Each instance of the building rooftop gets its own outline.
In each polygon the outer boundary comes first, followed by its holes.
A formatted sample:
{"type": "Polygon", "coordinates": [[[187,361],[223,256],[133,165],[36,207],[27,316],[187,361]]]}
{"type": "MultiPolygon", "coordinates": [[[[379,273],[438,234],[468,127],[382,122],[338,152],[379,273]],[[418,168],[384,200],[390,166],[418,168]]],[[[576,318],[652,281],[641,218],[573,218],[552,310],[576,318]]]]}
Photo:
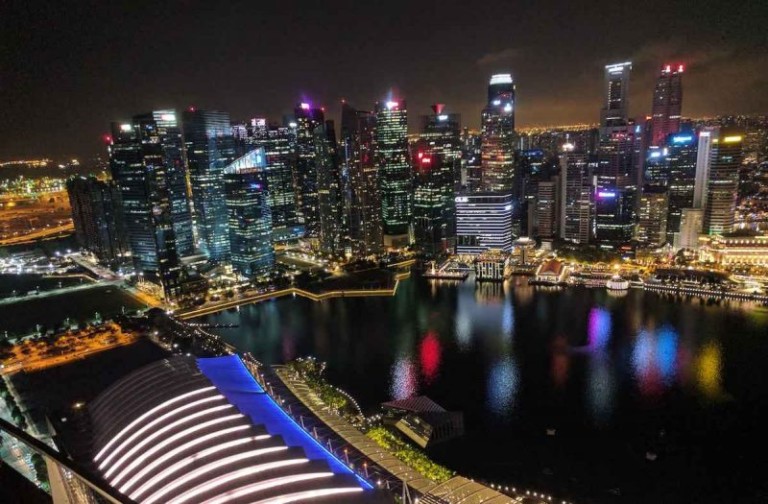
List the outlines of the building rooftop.
{"type": "Polygon", "coordinates": [[[382,495],[323,447],[282,410],[249,373],[237,355],[213,358],[173,357],[153,363],[127,376],[102,393],[89,407],[94,433],[93,462],[98,471],[111,486],[134,501],[142,503],[245,503],[330,502],[349,503],[381,501],[382,495]]]}

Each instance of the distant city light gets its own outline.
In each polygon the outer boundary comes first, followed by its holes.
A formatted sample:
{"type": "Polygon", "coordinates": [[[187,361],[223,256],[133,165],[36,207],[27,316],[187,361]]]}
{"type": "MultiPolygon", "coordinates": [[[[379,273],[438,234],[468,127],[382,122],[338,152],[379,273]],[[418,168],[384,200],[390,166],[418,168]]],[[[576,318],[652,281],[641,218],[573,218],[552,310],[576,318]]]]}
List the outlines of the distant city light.
{"type": "Polygon", "coordinates": [[[167,121],[171,122],[172,121],[176,121],[176,117],[175,114],[171,113],[162,113],[160,117],[162,121],[167,121]]]}
{"type": "Polygon", "coordinates": [[[132,125],[128,124],[121,124],[120,126],[120,130],[125,132],[133,130],[132,129],[132,125]]]}
{"type": "Polygon", "coordinates": [[[304,110],[308,110],[310,109],[310,105],[307,103],[301,103],[300,106],[301,109],[304,110]]]}
{"type": "Polygon", "coordinates": [[[438,118],[439,121],[446,121],[448,119],[448,115],[442,114],[443,115],[439,115],[438,118]]]}
{"type": "Polygon", "coordinates": [[[733,136],[726,136],[723,140],[724,143],[732,143],[741,142],[743,137],[740,135],[737,135],[733,136]]]}
{"type": "Polygon", "coordinates": [[[690,136],[674,136],[672,140],[673,143],[687,143],[692,141],[694,137],[690,136]]]}
{"type": "Polygon", "coordinates": [[[601,191],[597,193],[600,198],[612,198],[616,197],[616,193],[615,192],[605,191],[601,191]]]}
{"type": "Polygon", "coordinates": [[[398,107],[399,105],[400,104],[396,101],[387,101],[386,104],[387,109],[391,109],[390,110],[398,107]]]}

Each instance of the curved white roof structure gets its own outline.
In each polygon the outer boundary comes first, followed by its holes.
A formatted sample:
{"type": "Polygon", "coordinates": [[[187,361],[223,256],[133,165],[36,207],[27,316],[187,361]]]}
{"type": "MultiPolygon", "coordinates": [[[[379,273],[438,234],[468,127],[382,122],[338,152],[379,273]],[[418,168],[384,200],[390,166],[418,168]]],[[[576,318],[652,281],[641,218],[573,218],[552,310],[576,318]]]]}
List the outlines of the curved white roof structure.
{"type": "Polygon", "coordinates": [[[152,364],[133,373],[106,390],[89,407],[94,432],[93,463],[96,469],[112,487],[135,502],[150,504],[197,504],[321,502],[380,502],[389,500],[328,452],[280,409],[251,376],[236,355],[209,359],[175,357],[152,364]]]}

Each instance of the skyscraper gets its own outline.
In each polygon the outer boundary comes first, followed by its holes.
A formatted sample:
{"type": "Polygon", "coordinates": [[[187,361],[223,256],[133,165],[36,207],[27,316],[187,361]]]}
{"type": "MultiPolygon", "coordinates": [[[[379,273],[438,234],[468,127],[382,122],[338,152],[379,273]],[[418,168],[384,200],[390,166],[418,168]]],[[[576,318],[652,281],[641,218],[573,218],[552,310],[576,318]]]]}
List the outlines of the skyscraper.
{"type": "Polygon", "coordinates": [[[681,220],[679,232],[675,234],[674,246],[678,248],[698,249],[698,238],[702,231],[703,227],[703,210],[699,208],[684,208],[681,213],[681,220]]]}
{"type": "Polygon", "coordinates": [[[134,267],[137,274],[160,284],[167,299],[173,299],[180,294],[181,269],[172,214],[172,192],[170,188],[177,182],[175,175],[169,175],[164,148],[153,121],[137,121],[133,123],[113,123],[109,145],[110,167],[113,179],[119,188],[126,233],[129,241],[134,267]]]}
{"type": "Polygon", "coordinates": [[[537,236],[544,238],[554,238],[557,234],[558,218],[558,209],[560,204],[558,196],[558,182],[556,176],[548,180],[542,180],[538,182],[537,187],[536,208],[537,236]]]}
{"type": "Polygon", "coordinates": [[[462,148],[461,171],[461,190],[471,192],[480,190],[482,181],[482,135],[471,132],[465,127],[461,136],[462,148]]]}
{"type": "Polygon", "coordinates": [[[229,254],[229,235],[227,225],[227,215],[223,183],[223,169],[235,159],[235,147],[228,113],[198,110],[191,108],[182,113],[182,126],[190,177],[190,182],[197,234],[201,249],[211,260],[218,261],[226,259],[229,254]]]}
{"type": "Polygon", "coordinates": [[[571,242],[584,244],[589,243],[592,234],[593,212],[593,189],[590,182],[587,158],[585,154],[574,151],[573,146],[567,144],[560,156],[560,197],[561,201],[559,231],[560,237],[571,242]]]}
{"type": "Polygon", "coordinates": [[[264,180],[271,211],[274,242],[283,242],[301,238],[304,234],[304,228],[299,222],[293,178],[296,164],[296,127],[279,127],[268,123],[265,118],[254,118],[245,123],[236,125],[232,128],[236,133],[237,150],[244,155],[254,149],[263,148],[266,161],[264,180]]]}
{"type": "Polygon", "coordinates": [[[672,244],[674,240],[674,234],[679,232],[683,208],[693,208],[695,183],[697,148],[696,135],[691,131],[683,131],[678,134],[674,134],[668,137],[667,142],[666,164],[668,168],[668,189],[669,211],[667,219],[667,241],[672,244]]]}
{"type": "Polygon", "coordinates": [[[712,140],[709,168],[707,194],[704,216],[704,232],[708,234],[717,234],[730,233],[733,229],[739,185],[739,170],[743,157],[742,145],[743,139],[743,134],[727,129],[721,129],[717,138],[712,140]]]}
{"type": "Polygon", "coordinates": [[[268,275],[274,269],[274,251],[272,239],[272,224],[271,213],[264,181],[266,162],[263,147],[251,151],[244,156],[236,160],[224,169],[224,179],[232,265],[237,272],[247,277],[268,275]]]}
{"type": "Polygon", "coordinates": [[[511,251],[513,238],[512,221],[512,194],[475,192],[456,196],[457,226],[457,243],[456,250],[457,254],[468,254],[475,255],[490,250],[511,251]]]}
{"type": "Polygon", "coordinates": [[[488,102],[481,115],[482,140],[481,149],[481,160],[482,164],[481,187],[482,191],[495,191],[506,192],[514,190],[515,178],[514,154],[515,150],[515,86],[510,74],[498,74],[492,76],[488,88],[488,102]]]}
{"type": "Polygon", "coordinates": [[[604,131],[610,128],[624,126],[627,124],[629,115],[629,105],[628,101],[629,93],[629,81],[632,64],[631,62],[618,63],[606,65],[604,78],[605,86],[604,96],[605,100],[601,115],[601,127],[604,131]]]}
{"type": "Polygon", "coordinates": [[[175,110],[159,110],[133,117],[134,126],[140,131],[140,138],[145,154],[145,158],[155,166],[159,163],[164,164],[165,180],[169,196],[171,220],[175,235],[177,253],[181,257],[190,255],[194,253],[194,231],[190,206],[188,170],[184,158],[184,147],[181,129],[175,110]]]}
{"type": "Polygon", "coordinates": [[[79,245],[97,256],[99,260],[117,267],[129,253],[130,249],[125,236],[123,223],[120,193],[114,182],[105,182],[92,177],[85,177],[79,176],[70,178],[67,182],[67,188],[75,230],[75,235],[79,245]]]}
{"type": "Polygon", "coordinates": [[[697,148],[693,208],[699,208],[704,209],[706,206],[711,158],[711,154],[713,142],[718,136],[718,130],[708,128],[699,131],[697,148]]]}
{"type": "Polygon", "coordinates": [[[320,232],[320,213],[318,197],[318,172],[315,140],[322,137],[322,133],[316,134],[317,129],[324,130],[325,123],[323,110],[319,108],[313,108],[309,103],[301,103],[295,110],[296,134],[296,166],[294,172],[294,183],[299,221],[305,226],[306,236],[310,238],[319,238],[320,232]]]}
{"type": "Polygon", "coordinates": [[[635,239],[641,243],[650,246],[659,246],[665,243],[667,236],[668,197],[667,188],[663,187],[655,187],[647,186],[643,191],[639,201],[638,222],[635,233],[635,239]]]}
{"type": "Polygon", "coordinates": [[[661,146],[666,140],[669,135],[679,132],[682,106],[682,76],[684,69],[683,64],[664,64],[661,69],[654,92],[651,125],[650,146],[661,146]]]}
{"type": "Polygon", "coordinates": [[[354,252],[361,255],[366,255],[380,252],[383,243],[381,197],[379,190],[379,166],[374,154],[376,127],[376,116],[370,112],[356,110],[345,102],[342,107],[341,142],[342,158],[348,172],[349,190],[348,218],[351,247],[354,252]]]}
{"type": "Polygon", "coordinates": [[[334,125],[333,121],[326,121],[324,125],[316,128],[314,133],[315,137],[314,141],[316,154],[318,201],[320,227],[319,231],[320,249],[324,254],[339,255],[343,253],[342,233],[343,221],[343,213],[342,184],[334,125]]]}
{"type": "Polygon", "coordinates": [[[429,253],[436,253],[453,250],[455,243],[455,194],[460,185],[461,152],[460,131],[460,116],[456,114],[448,114],[444,112],[444,105],[436,104],[432,106],[433,114],[422,117],[422,125],[421,138],[416,147],[418,159],[414,160],[414,233],[417,245],[429,253]]]}
{"type": "Polygon", "coordinates": [[[407,133],[407,112],[405,100],[389,100],[385,102],[377,102],[375,106],[376,122],[375,145],[375,155],[379,170],[379,176],[384,243],[387,247],[400,247],[410,243],[413,198],[412,185],[412,173],[408,150],[407,133]]]}

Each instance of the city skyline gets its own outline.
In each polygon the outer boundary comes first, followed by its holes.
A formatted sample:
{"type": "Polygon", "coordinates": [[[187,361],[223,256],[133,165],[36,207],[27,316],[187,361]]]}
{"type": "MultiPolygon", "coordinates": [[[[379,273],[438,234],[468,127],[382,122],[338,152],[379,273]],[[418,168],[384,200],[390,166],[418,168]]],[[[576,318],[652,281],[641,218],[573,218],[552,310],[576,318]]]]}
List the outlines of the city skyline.
{"type": "Polygon", "coordinates": [[[759,50],[761,35],[758,19],[765,6],[744,5],[736,12],[719,8],[717,1],[703,4],[692,17],[681,3],[665,3],[634,13],[594,5],[582,10],[554,2],[510,9],[495,3],[467,8],[446,4],[384,9],[340,4],[340,8],[268,6],[255,13],[245,6],[211,12],[162,6],[149,11],[120,5],[88,7],[26,6],[15,9],[3,21],[28,27],[27,35],[7,41],[8,52],[0,62],[7,80],[0,90],[7,106],[0,157],[32,157],[45,154],[89,156],[103,153],[99,139],[108,121],[129,117],[130,110],[184,109],[190,106],[229,112],[234,120],[263,115],[277,121],[303,99],[327,106],[329,118],[338,121],[341,98],[362,109],[386,97],[389,91],[412,104],[409,131],[418,131],[418,118],[435,102],[446,103],[448,112],[461,114],[465,126],[478,129],[488,77],[497,72],[511,72],[519,91],[518,126],[597,122],[602,65],[631,59],[633,66],[629,115],[650,115],[657,68],[667,60],[686,63],[686,117],[767,111],[768,98],[759,91],[768,67],[768,57],[759,50]],[[437,40],[415,36],[422,23],[444,26],[448,36],[437,40]],[[40,147],[34,131],[53,131],[45,145],[40,147]],[[370,35],[384,41],[389,26],[388,44],[369,44],[370,35]],[[152,33],[152,44],[138,44],[147,33],[152,33]],[[34,35],[43,30],[52,31],[44,40],[34,35]],[[215,44],[203,33],[218,33],[215,44]],[[631,17],[633,24],[617,23],[631,17]],[[686,33],[685,41],[673,33],[686,33]],[[396,23],[400,14],[408,21],[396,23]]]}

